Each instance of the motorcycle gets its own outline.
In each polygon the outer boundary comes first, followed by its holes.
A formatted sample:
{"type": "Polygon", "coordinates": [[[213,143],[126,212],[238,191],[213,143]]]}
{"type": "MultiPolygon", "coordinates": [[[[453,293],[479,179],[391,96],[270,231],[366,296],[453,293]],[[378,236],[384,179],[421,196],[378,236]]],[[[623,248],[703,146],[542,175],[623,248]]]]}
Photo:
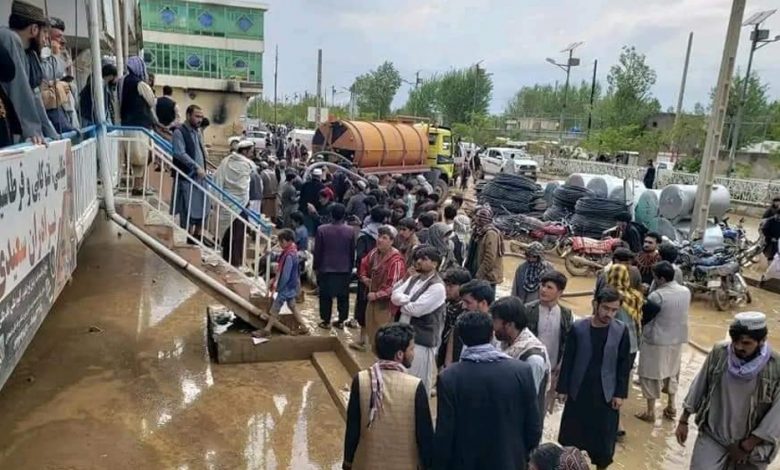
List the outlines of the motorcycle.
{"type": "Polygon", "coordinates": [[[622,241],[618,238],[608,238],[600,240],[586,237],[574,236],[562,242],[564,247],[561,255],[564,259],[564,264],[568,272],[574,276],[586,276],[592,272],[595,273],[602,269],[612,261],[613,247],[622,241]]]}
{"type": "Polygon", "coordinates": [[[684,247],[678,258],[678,262],[683,273],[686,286],[690,288],[692,292],[704,292],[709,294],[715,306],[722,311],[728,310],[733,306],[752,303],[752,298],[746,282],[741,273],[741,266],[734,251],[727,248],[710,253],[700,246],[688,246],[684,247]]]}

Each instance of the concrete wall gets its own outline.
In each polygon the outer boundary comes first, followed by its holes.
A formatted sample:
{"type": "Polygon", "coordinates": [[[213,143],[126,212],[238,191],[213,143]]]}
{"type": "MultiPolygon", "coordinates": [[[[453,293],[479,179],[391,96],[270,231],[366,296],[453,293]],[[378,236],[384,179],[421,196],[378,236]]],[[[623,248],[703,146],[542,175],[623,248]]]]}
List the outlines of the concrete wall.
{"type": "MultiPolygon", "coordinates": [[[[207,146],[211,148],[213,153],[221,154],[227,147],[227,139],[231,136],[240,134],[243,129],[239,117],[245,114],[247,100],[249,96],[235,93],[231,94],[223,92],[196,90],[190,90],[186,92],[180,88],[174,88],[173,97],[178,104],[182,115],[182,119],[186,119],[186,108],[192,104],[196,104],[202,108],[206,117],[211,121],[211,125],[204,131],[204,139],[207,146]]],[[[166,83],[157,83],[156,90],[158,96],[162,96],[162,87],[166,83]]]]}

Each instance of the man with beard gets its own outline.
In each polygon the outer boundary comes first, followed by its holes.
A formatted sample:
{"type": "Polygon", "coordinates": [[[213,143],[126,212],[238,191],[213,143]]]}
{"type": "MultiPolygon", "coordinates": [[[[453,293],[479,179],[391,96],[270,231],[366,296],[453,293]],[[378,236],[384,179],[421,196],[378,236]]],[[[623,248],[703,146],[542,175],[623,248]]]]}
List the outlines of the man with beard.
{"type": "Polygon", "coordinates": [[[361,335],[362,343],[355,345],[359,348],[365,344],[371,351],[371,342],[381,326],[392,322],[395,312],[390,305],[390,298],[394,285],[404,277],[406,272],[406,266],[403,256],[397,249],[393,248],[393,242],[397,233],[393,227],[386,225],[378,227],[376,245],[368,254],[358,261],[359,265],[359,281],[365,288],[367,302],[364,321],[365,326],[361,335]]]}
{"type": "Polygon", "coordinates": [[[677,441],[683,446],[687,440],[690,415],[694,415],[698,430],[690,466],[692,470],[723,470],[736,468],[742,470],[765,470],[776,456],[777,444],[780,439],[780,359],[767,342],[768,329],[765,314],[758,312],[744,312],[736,315],[729,329],[730,342],[719,343],[712,348],[690,387],[683,404],[683,412],[676,430],[677,441]]]}
{"type": "Polygon", "coordinates": [[[593,316],[575,322],[567,337],[557,389],[561,401],[565,403],[558,440],[561,445],[572,446],[587,451],[598,470],[606,469],[613,461],[619,421],[619,410],[628,392],[630,367],[630,342],[626,325],[613,319],[621,306],[621,295],[609,285],[601,291],[593,303],[593,316]]]}
{"type": "Polygon", "coordinates": [[[636,256],[635,260],[642,277],[642,283],[649,286],[653,283],[653,268],[657,262],[662,261],[660,253],[658,251],[658,247],[661,242],[661,237],[658,233],[650,232],[645,235],[641,252],[636,256]]]}
{"type": "Polygon", "coordinates": [[[13,108],[13,113],[7,113],[15,118],[10,120],[10,129],[12,134],[23,140],[29,140],[35,144],[44,144],[44,137],[55,138],[57,134],[47,115],[41,98],[40,87],[43,77],[39,56],[41,45],[41,38],[48,23],[42,9],[26,2],[15,0],[12,4],[9,19],[9,27],[0,28],[0,46],[9,52],[16,72],[12,80],[0,83],[13,108]]]}
{"type": "Polygon", "coordinates": [[[414,251],[413,257],[417,274],[408,278],[403,282],[395,286],[391,298],[392,304],[400,310],[400,323],[410,323],[415,329],[415,359],[410,369],[410,373],[421,379],[427,390],[431,393],[436,370],[435,355],[441,339],[440,335],[445,313],[446,290],[436,268],[441,260],[439,253],[435,248],[428,246],[423,246],[414,251]]]}
{"type": "Polygon", "coordinates": [[[493,326],[490,316],[477,312],[468,312],[460,316],[457,322],[458,333],[465,346],[459,362],[445,369],[439,376],[437,387],[437,417],[433,468],[437,470],[512,470],[525,469],[529,454],[538,445],[542,432],[531,367],[523,362],[514,360],[491,345],[493,326]]]}
{"type": "Polygon", "coordinates": [[[415,356],[414,328],[407,324],[394,323],[380,327],[373,340],[378,361],[369,369],[359,372],[352,381],[347,411],[347,420],[345,436],[343,469],[368,470],[426,469],[431,467],[433,452],[433,428],[426,390],[421,380],[407,373],[407,368],[411,367],[415,356]]]}
{"type": "Polygon", "coordinates": [[[457,319],[460,315],[466,311],[463,306],[460,293],[461,287],[472,280],[470,274],[465,268],[459,267],[448,269],[442,276],[446,291],[446,312],[444,326],[442,333],[441,342],[437,356],[437,365],[440,369],[448,366],[452,363],[458,361],[463,347],[463,344],[454,332],[457,319]]]}
{"type": "Polygon", "coordinates": [[[542,422],[545,412],[545,397],[550,381],[551,370],[549,358],[544,344],[527,328],[528,322],[527,312],[522,302],[516,297],[509,296],[499,299],[489,307],[492,318],[495,337],[499,342],[499,349],[510,357],[527,363],[531,368],[539,408],[540,418],[542,422]]]}

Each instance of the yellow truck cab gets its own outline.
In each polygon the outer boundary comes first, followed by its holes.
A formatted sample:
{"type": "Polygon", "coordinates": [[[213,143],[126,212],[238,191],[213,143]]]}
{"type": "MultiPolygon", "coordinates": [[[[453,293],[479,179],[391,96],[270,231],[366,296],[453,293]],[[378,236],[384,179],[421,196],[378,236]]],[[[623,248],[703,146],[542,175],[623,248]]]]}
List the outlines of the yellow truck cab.
{"type": "Polygon", "coordinates": [[[428,156],[427,160],[428,166],[432,169],[438,169],[447,184],[451,184],[454,173],[454,159],[453,152],[452,133],[449,128],[436,126],[428,124],[416,124],[424,129],[428,137],[428,156]]]}

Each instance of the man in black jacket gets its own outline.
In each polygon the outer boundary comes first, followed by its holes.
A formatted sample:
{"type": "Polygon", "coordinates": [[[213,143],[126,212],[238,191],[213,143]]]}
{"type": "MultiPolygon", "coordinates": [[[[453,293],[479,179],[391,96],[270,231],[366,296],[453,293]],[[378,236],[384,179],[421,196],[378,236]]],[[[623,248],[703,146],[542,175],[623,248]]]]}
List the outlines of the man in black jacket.
{"type": "Polygon", "coordinates": [[[437,386],[438,411],[435,437],[434,470],[475,470],[479,469],[506,470],[525,469],[528,456],[541,440],[542,428],[531,366],[523,362],[514,360],[490,344],[493,333],[492,317],[478,312],[470,312],[460,316],[457,322],[458,333],[466,347],[461,354],[460,361],[447,368],[440,374],[437,386]]]}
{"type": "Polygon", "coordinates": [[[623,212],[617,215],[617,226],[620,232],[620,238],[629,245],[629,249],[634,253],[641,253],[643,246],[643,237],[645,232],[644,227],[632,221],[631,213],[627,212],[623,212]]]}

